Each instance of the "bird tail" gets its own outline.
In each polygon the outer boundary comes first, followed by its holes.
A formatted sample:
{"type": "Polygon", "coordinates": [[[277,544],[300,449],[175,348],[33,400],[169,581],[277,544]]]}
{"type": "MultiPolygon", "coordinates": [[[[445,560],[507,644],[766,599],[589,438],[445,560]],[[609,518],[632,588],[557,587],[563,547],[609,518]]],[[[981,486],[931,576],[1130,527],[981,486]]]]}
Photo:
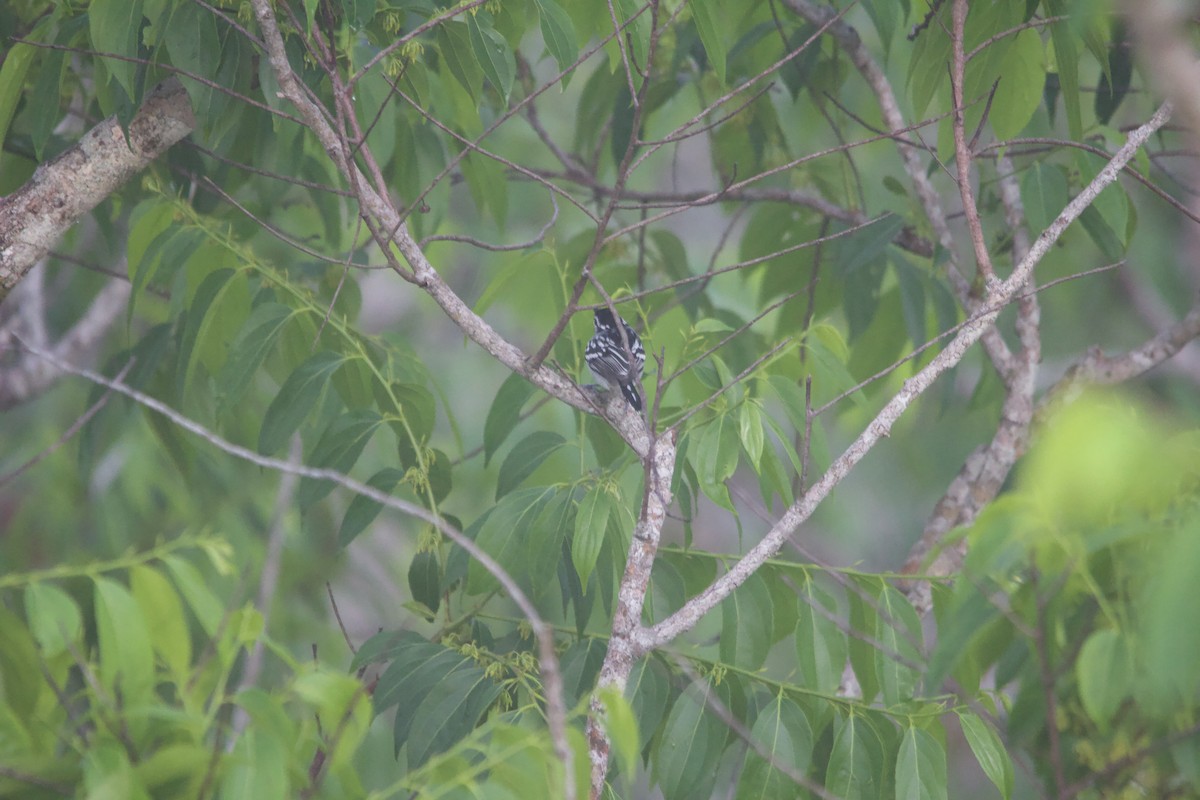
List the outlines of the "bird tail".
{"type": "Polygon", "coordinates": [[[642,402],[638,388],[634,382],[630,381],[621,384],[620,388],[623,394],[632,407],[637,411],[642,411],[642,402]]]}

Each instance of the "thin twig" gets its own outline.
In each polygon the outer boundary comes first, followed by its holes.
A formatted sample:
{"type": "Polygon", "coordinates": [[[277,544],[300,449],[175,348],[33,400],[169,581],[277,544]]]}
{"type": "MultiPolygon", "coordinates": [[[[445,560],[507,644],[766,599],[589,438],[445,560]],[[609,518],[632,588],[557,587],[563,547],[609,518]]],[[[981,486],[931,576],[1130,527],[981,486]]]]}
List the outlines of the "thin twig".
{"type": "MultiPolygon", "coordinates": [[[[105,391],[99,399],[94,403],[73,423],[61,434],[55,442],[9,473],[0,476],[0,486],[3,486],[26,472],[58,450],[72,438],[106,405],[111,396],[111,391],[105,391]]],[[[122,381],[135,362],[132,357],[116,375],[115,380],[122,381]]]]}

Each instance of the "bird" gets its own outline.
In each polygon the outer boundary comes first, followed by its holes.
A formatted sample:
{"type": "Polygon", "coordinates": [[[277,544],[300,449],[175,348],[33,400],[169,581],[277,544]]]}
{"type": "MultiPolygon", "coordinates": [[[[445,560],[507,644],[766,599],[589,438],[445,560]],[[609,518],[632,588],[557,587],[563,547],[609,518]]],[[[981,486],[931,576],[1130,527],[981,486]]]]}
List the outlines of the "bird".
{"type": "Polygon", "coordinates": [[[603,383],[611,388],[619,388],[632,408],[640,412],[642,408],[640,385],[643,374],[645,359],[644,349],[636,332],[606,307],[594,310],[594,333],[585,350],[585,359],[592,373],[603,383]]]}

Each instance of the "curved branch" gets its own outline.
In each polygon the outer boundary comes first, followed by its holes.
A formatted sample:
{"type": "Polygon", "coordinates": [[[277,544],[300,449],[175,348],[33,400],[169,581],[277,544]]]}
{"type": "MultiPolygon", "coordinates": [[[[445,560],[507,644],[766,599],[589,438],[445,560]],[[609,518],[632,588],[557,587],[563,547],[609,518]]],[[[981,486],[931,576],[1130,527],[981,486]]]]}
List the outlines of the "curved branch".
{"type": "Polygon", "coordinates": [[[880,440],[888,436],[899,417],[942,373],[959,362],[970,347],[992,328],[1000,312],[1024,287],[1035,267],[1067,228],[1117,176],[1121,168],[1153,133],[1167,121],[1171,112],[1170,104],[1164,104],[1146,123],[1131,133],[1126,143],[1092,181],[1064,209],[1055,220],[1038,238],[1008,278],[989,291],[984,309],[967,323],[941,353],[905,383],[900,391],[889,400],[853,443],[831,465],[824,475],[790,507],[765,536],[727,572],[673,614],[651,628],[640,630],[637,642],[642,651],[661,646],[695,626],[700,618],[728,596],[775,553],[828,495],[880,440]]]}
{"type": "MultiPolygon", "coordinates": [[[[422,506],[390,495],[331,469],[310,467],[297,463],[265,456],[227,440],[154,398],[117,381],[88,370],[75,367],[51,353],[18,340],[23,348],[46,361],[61,372],[75,375],[120,394],[165,417],[176,425],[198,436],[224,452],[258,466],[288,475],[319,480],[328,480],[353,492],[427,523],[461,547],[496,579],[528,620],[539,645],[539,663],[547,698],[547,715],[556,743],[566,748],[565,721],[562,680],[554,644],[553,628],[542,619],[534,605],[504,568],[470,538],[435,513],[422,506]]],[[[569,761],[564,766],[568,786],[574,790],[569,761]]],[[[571,790],[564,797],[573,795],[571,790]]]]}

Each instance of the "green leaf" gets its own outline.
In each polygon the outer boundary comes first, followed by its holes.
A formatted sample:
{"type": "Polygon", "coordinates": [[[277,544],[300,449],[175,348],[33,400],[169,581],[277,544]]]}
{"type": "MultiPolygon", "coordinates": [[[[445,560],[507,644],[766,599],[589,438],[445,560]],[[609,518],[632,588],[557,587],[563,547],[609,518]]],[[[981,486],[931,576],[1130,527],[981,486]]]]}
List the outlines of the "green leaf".
{"type": "Polygon", "coordinates": [[[947,65],[949,61],[951,46],[949,36],[938,34],[943,30],[950,30],[950,12],[948,6],[941,4],[935,11],[925,34],[918,36],[913,47],[906,81],[912,102],[914,116],[923,117],[930,102],[948,77],[947,65]]]}
{"type": "Polygon", "coordinates": [[[1113,40],[1107,48],[1105,57],[1102,62],[1105,66],[1094,98],[1094,111],[1098,122],[1103,125],[1107,125],[1130,88],[1133,64],[1132,55],[1132,44],[1125,25],[1119,19],[1114,26],[1113,40]]]}
{"type": "MultiPolygon", "coordinates": [[[[1088,233],[1106,256],[1115,261],[1123,256],[1127,244],[1126,237],[1129,226],[1131,204],[1127,193],[1119,181],[1114,181],[1098,194],[1092,204],[1085,210],[1080,219],[1088,233]]],[[[1085,185],[1093,180],[1105,166],[1104,158],[1083,152],[1077,157],[1082,181],[1085,185]]]]}
{"type": "Polygon", "coordinates": [[[201,283],[194,296],[185,318],[183,333],[180,340],[176,374],[176,394],[181,397],[188,397],[188,384],[194,370],[197,339],[201,336],[202,327],[207,337],[211,328],[206,322],[210,310],[238,274],[235,270],[226,268],[216,270],[208,274],[201,283]]]}
{"type": "Polygon", "coordinates": [[[165,232],[175,230],[175,210],[171,204],[147,200],[137,205],[132,211],[126,243],[127,253],[127,268],[128,276],[132,281],[137,274],[153,243],[165,232]]]}
{"type": "Polygon", "coordinates": [[[461,169],[472,198],[480,212],[489,211],[500,227],[504,226],[507,219],[510,188],[505,172],[505,167],[499,162],[480,153],[471,153],[461,163],[461,169]]]}
{"type": "MultiPolygon", "coordinates": [[[[356,495],[349,505],[339,530],[338,541],[340,547],[345,547],[374,520],[383,507],[380,503],[363,495],[356,495]]],[[[382,492],[391,493],[404,477],[405,472],[388,466],[378,471],[367,481],[368,485],[382,492]]]]}
{"type": "Polygon", "coordinates": [[[804,390],[794,381],[781,375],[769,375],[767,383],[782,403],[786,414],[795,431],[802,432],[806,429],[806,420],[807,416],[804,390]]]}
{"type": "MultiPolygon", "coordinates": [[[[420,443],[425,442],[433,432],[436,422],[436,403],[431,393],[425,386],[414,383],[392,383],[391,390],[398,404],[398,410],[403,416],[413,434],[420,443]]],[[[370,375],[366,370],[366,365],[360,361],[353,362],[363,367],[365,380],[371,380],[370,375]]],[[[335,380],[341,372],[335,374],[335,380]]],[[[407,432],[398,435],[407,436],[407,432]]],[[[414,457],[412,464],[417,463],[414,457]]]]}
{"type": "Polygon", "coordinates": [[[332,744],[325,751],[331,770],[336,771],[349,763],[366,736],[373,716],[370,697],[362,684],[354,677],[324,668],[297,677],[292,687],[298,696],[323,720],[336,721],[337,736],[327,740],[332,744]]]}
{"type": "Polygon", "coordinates": [[[821,692],[834,693],[841,681],[848,654],[845,635],[832,618],[838,611],[836,601],[809,576],[799,588],[800,597],[799,614],[795,637],[798,659],[805,686],[821,692]]]}
{"type": "MultiPolygon", "coordinates": [[[[168,276],[172,275],[200,248],[205,245],[205,234],[196,228],[179,226],[175,224],[161,230],[148,245],[141,259],[135,264],[131,257],[129,267],[132,272],[133,293],[131,297],[131,308],[127,315],[127,319],[132,319],[132,310],[133,302],[157,275],[160,265],[168,264],[168,276]]],[[[147,214],[147,222],[157,222],[162,218],[156,219],[147,214]]],[[[172,215],[166,214],[168,225],[172,215]]]]}
{"type": "Polygon", "coordinates": [[[416,718],[422,720],[420,738],[408,738],[408,763],[410,768],[418,767],[434,754],[444,752],[473,730],[501,691],[501,687],[487,677],[482,669],[472,664],[445,674],[424,699],[417,710],[416,718]]]}
{"type": "Polygon", "coordinates": [[[988,624],[1000,613],[989,596],[974,585],[964,584],[968,589],[956,591],[954,601],[944,614],[939,615],[939,629],[937,643],[930,658],[925,680],[926,689],[931,692],[938,691],[945,677],[953,671],[961,659],[969,657],[972,644],[977,636],[988,631],[988,624]]]}
{"type": "Polygon", "coordinates": [[[376,709],[381,712],[399,703],[394,722],[395,748],[397,752],[407,740],[416,719],[418,706],[439,681],[448,674],[471,663],[461,654],[440,644],[428,641],[416,634],[393,634],[392,644],[384,654],[392,657],[392,661],[380,677],[374,695],[376,709]]]}
{"type": "Polygon", "coordinates": [[[612,498],[603,486],[597,484],[590,488],[579,505],[571,547],[572,561],[581,584],[586,587],[601,550],[612,507],[612,498]]]}
{"type": "Polygon", "coordinates": [[[133,595],[146,621],[154,651],[169,668],[177,683],[184,683],[191,667],[191,635],[179,596],[175,589],[162,573],[142,565],[130,569],[130,586],[133,595]]]}
{"type": "MultiPolygon", "coordinates": [[[[328,468],[344,474],[349,472],[357,461],[376,430],[382,425],[382,417],[373,409],[361,409],[342,414],[332,420],[306,460],[308,465],[315,468],[328,468]]],[[[297,495],[302,514],[331,492],[335,485],[333,482],[303,477],[297,495]]]]}
{"type": "MultiPolygon", "coordinates": [[[[784,506],[790,506],[794,501],[790,476],[779,457],[773,445],[768,444],[764,447],[758,471],[760,491],[764,504],[769,509],[773,506],[773,495],[778,494],[784,506]]],[[[782,445],[789,450],[793,450],[791,442],[782,445]]]]}
{"type": "Polygon", "coordinates": [[[1102,731],[1107,730],[1114,716],[1132,688],[1135,677],[1133,660],[1121,632],[1114,629],[1105,629],[1093,632],[1087,639],[1080,651],[1075,666],[1080,699],[1085,710],[1102,731]]]}
{"type": "Polygon", "coordinates": [[[1031,232],[1036,236],[1046,229],[1058,216],[1069,202],[1070,198],[1067,180],[1060,167],[1035,160],[1027,170],[1021,182],[1021,194],[1031,232]]]}
{"type": "MultiPolygon", "coordinates": [[[[1194,509],[1172,535],[1162,542],[1153,566],[1153,576],[1140,590],[1136,599],[1137,618],[1141,620],[1138,653],[1139,667],[1137,689],[1145,704],[1160,714],[1162,719],[1174,718],[1181,710],[1181,698],[1195,698],[1196,687],[1200,684],[1200,628],[1179,623],[1178,610],[1194,608],[1196,577],[1200,572],[1200,521],[1194,509]]],[[[1160,452],[1168,449],[1152,440],[1147,446],[1160,452]]],[[[1180,464],[1163,459],[1172,471],[1182,469],[1180,464]]],[[[1195,464],[1193,444],[1189,464],[1195,464]]],[[[1160,481],[1168,486],[1173,485],[1168,481],[1160,481]]]]}
{"type": "Polygon", "coordinates": [[[136,764],[134,770],[136,778],[152,793],[157,789],[165,791],[169,784],[190,781],[201,781],[211,762],[211,748],[189,743],[164,745],[136,764]]]}
{"type": "MultiPolygon", "coordinates": [[[[86,750],[82,760],[82,788],[81,795],[99,800],[151,800],[145,789],[137,780],[129,757],[125,750],[112,739],[102,741],[86,750]]],[[[122,732],[128,737],[130,732],[124,729],[122,732]]]]}
{"type": "Polygon", "coordinates": [[[659,728],[667,709],[671,693],[670,685],[660,666],[651,657],[644,657],[634,665],[626,685],[626,695],[629,699],[637,721],[641,741],[650,742],[659,728]]]}
{"type": "MultiPolygon", "coordinates": [[[[365,665],[393,660],[410,649],[424,646],[437,647],[415,631],[403,630],[384,630],[375,634],[360,646],[351,662],[350,670],[354,671],[365,665]]],[[[378,710],[382,711],[384,707],[381,703],[382,694],[377,691],[376,696],[378,710]]]]}
{"type": "Polygon", "coordinates": [[[290,758],[287,749],[280,740],[268,732],[249,726],[237,739],[232,751],[223,761],[220,797],[232,800],[254,800],[287,791],[291,785],[288,779],[290,758]]]}
{"type": "Polygon", "coordinates": [[[862,4],[871,19],[883,47],[885,65],[890,54],[890,47],[896,29],[903,24],[903,20],[907,15],[907,1],[898,3],[893,0],[863,0],[862,4]]]}
{"type": "Polygon", "coordinates": [[[100,659],[99,676],[104,687],[115,697],[118,692],[124,704],[135,707],[150,699],[154,685],[154,656],[146,621],[134,598],[125,587],[108,578],[96,577],[94,598],[100,659]]]}
{"type": "Polygon", "coordinates": [[[762,668],[772,644],[773,627],[772,598],[765,580],[757,573],[752,575],[720,604],[722,616],[722,629],[719,646],[720,658],[724,662],[754,671],[762,668]]]}
{"type": "Polygon", "coordinates": [[[1094,205],[1084,209],[1079,218],[1082,225],[1093,242],[1106,258],[1113,262],[1119,261],[1124,257],[1125,249],[1118,234],[1108,223],[1094,205]]]}
{"type": "Polygon", "coordinates": [[[849,326],[851,339],[855,339],[864,332],[873,320],[878,306],[882,282],[886,269],[885,250],[904,227],[904,219],[898,214],[889,214],[863,230],[841,241],[840,260],[844,263],[840,270],[844,283],[843,304],[849,326]]]}
{"type": "Polygon", "coordinates": [[[654,776],[666,800],[689,800],[707,795],[712,779],[712,769],[724,746],[726,732],[719,720],[706,711],[706,697],[713,687],[705,683],[702,687],[690,686],[679,696],[671,710],[655,749],[656,756],[652,760],[654,776]]]}
{"type": "Polygon", "coordinates": [[[564,73],[561,83],[562,90],[566,88],[576,71],[566,71],[576,60],[579,51],[576,32],[571,18],[555,0],[534,0],[538,10],[543,41],[559,68],[564,73]]]}
{"type": "Polygon", "coordinates": [[[1076,34],[1071,25],[1067,0],[1045,0],[1045,7],[1049,16],[1063,16],[1068,17],[1050,26],[1051,36],[1062,94],[1067,114],[1070,137],[1077,141],[1083,137],[1078,66],[1078,50],[1076,44],[1076,34]]]}
{"type": "Polygon", "coordinates": [[[446,21],[438,26],[438,45],[445,62],[451,73],[475,100],[481,96],[483,73],[472,49],[470,36],[466,24],[458,21],[446,21]]]}
{"type": "MultiPolygon", "coordinates": [[[[18,103],[22,95],[25,78],[35,52],[41,49],[23,42],[11,45],[0,66],[0,142],[7,141],[7,134],[18,103]]],[[[0,160],[4,153],[0,150],[0,160]]]]}
{"type": "Polygon", "coordinates": [[[143,0],[93,0],[88,7],[89,31],[92,49],[102,54],[110,54],[123,57],[129,60],[107,59],[103,62],[107,70],[122,86],[129,97],[138,97],[135,79],[135,62],[138,57],[143,15],[143,0]]]}
{"type": "Polygon", "coordinates": [[[467,14],[466,19],[470,42],[475,55],[485,75],[502,97],[504,105],[507,105],[516,70],[513,52],[501,34],[490,27],[481,27],[478,14],[467,14]]]}
{"type": "MultiPolygon", "coordinates": [[[[551,588],[556,571],[563,555],[563,547],[568,535],[575,527],[576,507],[572,492],[568,489],[557,489],[535,519],[529,534],[525,539],[524,571],[527,590],[537,601],[551,588]]],[[[610,530],[619,519],[619,515],[610,516],[610,530]]]]}
{"type": "Polygon", "coordinates": [[[489,463],[491,458],[519,423],[521,409],[533,394],[535,390],[534,386],[517,373],[512,373],[502,384],[493,401],[484,424],[484,442],[485,464],[489,463]]]}
{"type": "Polygon", "coordinates": [[[759,407],[755,402],[745,402],[739,408],[739,433],[742,445],[750,461],[751,466],[757,471],[761,460],[764,446],[764,435],[759,407]]]}
{"type": "MultiPolygon", "coordinates": [[[[634,137],[634,111],[632,98],[626,85],[623,81],[618,87],[609,117],[611,131],[609,145],[614,165],[620,164],[629,150],[634,137]]],[[[638,149],[634,146],[634,153],[638,149]]]]}
{"type": "Polygon", "coordinates": [[[286,380],[265,412],[258,443],[258,451],[266,456],[280,450],[312,410],[333,373],[346,360],[342,354],[322,350],[301,363],[286,380]]]}
{"type": "Polygon", "coordinates": [[[571,645],[562,656],[560,666],[562,672],[565,700],[568,707],[576,705],[591,693],[595,686],[597,677],[604,660],[606,649],[605,643],[594,637],[587,637],[571,645]]]}
{"type": "Polygon", "coordinates": [[[376,0],[342,0],[342,6],[347,19],[355,30],[361,29],[372,21],[376,11],[376,0]]]}
{"type": "Polygon", "coordinates": [[[187,92],[197,119],[206,125],[225,105],[225,96],[209,84],[196,80],[194,76],[211,80],[215,79],[221,61],[222,49],[214,14],[196,3],[173,4],[170,20],[163,27],[163,42],[173,65],[181,71],[178,77],[187,92]]]}
{"type": "Polygon", "coordinates": [[[439,607],[441,598],[440,567],[436,552],[419,552],[413,558],[407,574],[410,591],[414,599],[423,604],[432,611],[436,613],[439,607]]]}
{"type": "Polygon", "coordinates": [[[1042,101],[1045,79],[1044,52],[1041,38],[1037,30],[1027,29],[1017,34],[1012,44],[1005,53],[1000,69],[1001,78],[995,93],[989,118],[996,138],[1004,140],[1016,137],[1025,127],[1042,101]]]}
{"type": "MultiPolygon", "coordinates": [[[[645,5],[637,0],[615,0],[613,6],[617,12],[617,18],[626,37],[634,63],[633,69],[645,69],[649,56],[649,46],[652,29],[651,15],[645,5]]],[[[609,50],[610,59],[614,61],[614,71],[619,71],[625,68],[621,63],[619,50],[613,42],[609,50]]],[[[605,26],[611,26],[611,20],[605,14],[605,26]]]]}
{"type": "MultiPolygon", "coordinates": [[[[835,797],[845,800],[874,800],[880,797],[880,787],[883,777],[878,774],[886,765],[882,747],[878,735],[864,717],[852,715],[836,724],[825,780],[826,789],[835,797]]],[[[906,796],[897,794],[897,798],[908,800],[906,796]]]]}
{"type": "Polygon", "coordinates": [[[699,461],[697,465],[701,482],[708,485],[719,485],[732,476],[737,467],[739,456],[739,444],[737,424],[732,414],[723,414],[718,416],[703,429],[695,446],[695,452],[691,455],[699,461]]]}
{"type": "MultiPolygon", "coordinates": [[[[33,637],[22,621],[5,607],[0,604],[0,675],[5,683],[0,688],[0,723],[5,729],[21,727],[29,723],[42,724],[32,719],[43,692],[49,689],[42,675],[41,666],[43,656],[38,653],[33,637]],[[19,719],[10,719],[10,715],[19,719]]],[[[24,730],[17,734],[17,738],[25,738],[24,730]]]]}
{"type": "Polygon", "coordinates": [[[1008,753],[996,732],[984,721],[971,711],[965,710],[958,712],[960,723],[965,737],[982,770],[1000,791],[1004,800],[1011,800],[1014,782],[1014,771],[1011,759],[1008,753]]]}
{"type": "Polygon", "coordinates": [[[216,379],[220,406],[224,409],[232,409],[238,405],[280,333],[292,315],[292,309],[272,301],[258,305],[252,310],[230,348],[230,353],[219,372],[216,379]]]}
{"type": "MultiPolygon", "coordinates": [[[[32,90],[31,97],[39,99],[32,107],[32,118],[29,124],[36,160],[41,162],[44,157],[45,148],[54,128],[61,121],[60,110],[61,87],[66,65],[66,50],[47,50],[44,55],[38,78],[32,90]]],[[[60,34],[58,44],[66,45],[69,43],[60,34]]],[[[4,137],[4,133],[0,129],[0,142],[4,137]]]]}
{"type": "Polygon", "coordinates": [[[719,7],[719,0],[694,0],[689,5],[703,46],[719,82],[723,85],[726,83],[726,47],[722,33],[728,29],[728,17],[730,12],[719,7]]]}
{"type": "Polygon", "coordinates": [[[735,798],[739,800],[766,800],[800,795],[800,788],[791,777],[779,768],[784,764],[790,772],[807,775],[814,745],[813,731],[799,705],[779,693],[770,705],[761,710],[751,732],[751,740],[758,748],[747,748],[744,767],[735,798]]]}
{"type": "Polygon", "coordinates": [[[876,651],[876,672],[879,677],[884,700],[887,705],[895,705],[912,699],[919,676],[917,667],[923,660],[917,646],[921,639],[921,626],[915,610],[905,597],[892,586],[885,584],[877,597],[878,608],[877,625],[875,636],[882,648],[876,651]]]}
{"type": "Polygon", "coordinates": [[[205,632],[211,636],[215,636],[221,626],[225,613],[223,605],[207,582],[192,564],[176,556],[167,556],[164,561],[181,593],[196,616],[205,632]]]}
{"type": "Polygon", "coordinates": [[[70,595],[53,584],[39,582],[28,585],[25,590],[25,607],[29,622],[29,628],[40,649],[42,657],[48,660],[68,650],[69,646],[78,643],[83,630],[82,617],[78,605],[70,595]]]}
{"type": "MultiPolygon", "coordinates": [[[[499,565],[523,587],[531,585],[533,578],[527,558],[529,542],[542,540],[549,532],[535,530],[535,523],[545,504],[556,491],[551,487],[535,487],[509,493],[500,500],[485,520],[476,539],[477,544],[496,560],[499,565]]],[[[497,579],[476,561],[472,560],[468,568],[467,591],[471,594],[482,594],[500,588],[497,579]]]]}
{"type": "Polygon", "coordinates": [[[514,446],[501,465],[497,483],[496,496],[497,500],[517,487],[535,471],[543,462],[566,444],[566,440],[558,433],[550,431],[536,431],[514,446]]]}
{"type": "Polygon", "coordinates": [[[878,584],[868,578],[861,578],[854,581],[855,586],[848,586],[846,594],[849,604],[849,619],[852,631],[861,635],[850,634],[848,638],[848,652],[851,664],[862,691],[862,698],[866,701],[873,700],[880,687],[876,658],[877,651],[866,639],[874,639],[880,622],[871,602],[863,599],[873,597],[878,589],[878,584]]]}
{"type": "Polygon", "coordinates": [[[908,800],[945,800],[947,796],[947,777],[946,754],[935,738],[928,733],[910,726],[904,732],[896,762],[896,797],[908,800]]]}
{"type": "Polygon", "coordinates": [[[898,252],[891,252],[889,256],[889,262],[893,268],[900,291],[903,316],[908,337],[915,347],[926,342],[926,298],[924,277],[916,267],[898,252]]]}

